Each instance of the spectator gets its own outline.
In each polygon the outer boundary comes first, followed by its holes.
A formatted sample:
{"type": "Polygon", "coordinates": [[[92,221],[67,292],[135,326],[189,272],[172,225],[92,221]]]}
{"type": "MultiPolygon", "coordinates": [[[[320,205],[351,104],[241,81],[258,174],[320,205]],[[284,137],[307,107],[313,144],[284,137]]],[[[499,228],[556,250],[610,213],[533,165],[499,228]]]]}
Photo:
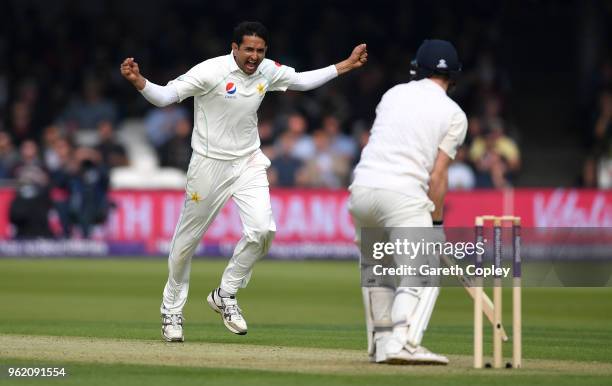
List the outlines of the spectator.
{"type": "Polygon", "coordinates": [[[16,150],[14,148],[11,137],[8,133],[4,131],[0,131],[0,180],[6,179],[10,178],[13,170],[19,161],[19,157],[16,150]]]}
{"type": "Polygon", "coordinates": [[[50,125],[45,128],[43,132],[42,145],[42,158],[45,166],[47,170],[52,171],[58,168],[60,163],[54,148],[55,142],[62,137],[62,132],[59,126],[55,125],[50,125]]]}
{"type": "Polygon", "coordinates": [[[107,120],[103,120],[98,125],[98,132],[99,144],[95,147],[102,157],[102,162],[108,169],[120,166],[128,166],[128,161],[125,148],[121,144],[117,142],[114,136],[114,128],[112,122],[107,120]]]}
{"type": "Polygon", "coordinates": [[[612,189],[612,158],[602,158],[597,166],[597,174],[598,188],[603,189],[612,189]]]}
{"type": "Polygon", "coordinates": [[[287,131],[293,138],[295,142],[292,155],[294,157],[304,161],[312,157],[316,150],[313,140],[307,133],[308,125],[304,116],[299,113],[291,113],[287,119],[287,131]]]}
{"type": "Polygon", "coordinates": [[[286,132],[281,135],[276,152],[277,156],[271,160],[271,166],[268,170],[269,179],[271,186],[290,187],[298,185],[298,180],[300,176],[299,172],[303,165],[302,161],[292,155],[295,144],[295,138],[290,133],[286,132]]]}
{"type": "Polygon", "coordinates": [[[25,140],[20,147],[19,160],[12,172],[13,177],[18,180],[26,176],[31,177],[42,186],[49,182],[46,179],[47,175],[42,162],[40,161],[38,146],[34,140],[25,140]]]}
{"type": "Polygon", "coordinates": [[[318,129],[313,135],[313,140],[315,147],[315,154],[311,159],[307,161],[304,170],[306,183],[311,187],[334,188],[339,188],[347,185],[349,173],[350,172],[348,159],[332,151],[331,146],[331,140],[328,134],[322,129],[318,129]]]}
{"type": "MultiPolygon", "coordinates": [[[[17,94],[17,101],[27,107],[30,114],[29,120],[30,122],[30,126],[35,129],[43,127],[48,111],[46,104],[39,102],[39,90],[38,83],[33,78],[28,78],[19,83],[17,94]]],[[[37,136],[40,133],[36,132],[37,136]]]]}
{"type": "Polygon", "coordinates": [[[595,121],[594,136],[594,148],[593,152],[595,159],[597,171],[597,176],[598,186],[604,189],[608,189],[612,188],[612,89],[606,89],[600,94],[599,101],[599,113],[595,121]]]}
{"type": "Polygon", "coordinates": [[[470,190],[474,188],[476,183],[476,177],[474,172],[470,166],[466,163],[467,155],[467,151],[465,145],[458,148],[455,158],[448,171],[448,190],[470,190]]]}
{"type": "Polygon", "coordinates": [[[355,139],[342,133],[340,122],[337,117],[331,115],[323,117],[322,126],[323,130],[328,134],[331,144],[331,150],[338,155],[345,157],[351,161],[357,149],[357,145],[355,139]]]}
{"type": "Polygon", "coordinates": [[[488,126],[493,125],[498,121],[502,119],[503,106],[503,102],[501,96],[495,93],[485,94],[482,100],[483,106],[483,110],[482,119],[484,124],[488,126]]]}
{"type": "Polygon", "coordinates": [[[24,102],[16,102],[13,104],[12,115],[12,119],[10,129],[12,136],[16,146],[20,146],[25,141],[29,139],[36,139],[37,133],[32,125],[31,112],[31,107],[24,102]]]}
{"type": "Polygon", "coordinates": [[[594,152],[597,156],[607,158],[612,156],[612,89],[607,89],[600,94],[599,103],[599,112],[597,118],[595,119],[594,136],[595,139],[594,152]]]}
{"type": "Polygon", "coordinates": [[[168,140],[174,136],[175,128],[179,121],[189,118],[187,112],[181,105],[173,104],[162,108],[156,108],[149,111],[146,116],[144,121],[147,137],[158,153],[159,157],[159,150],[168,140]]]}
{"type": "Polygon", "coordinates": [[[48,222],[48,214],[51,208],[51,202],[49,194],[49,178],[40,161],[38,155],[38,148],[35,142],[27,139],[20,147],[21,161],[15,168],[13,174],[18,183],[15,197],[10,205],[10,222],[16,227],[16,233],[15,237],[23,239],[43,237],[52,237],[48,222]]]}
{"type": "Polygon", "coordinates": [[[191,147],[191,135],[192,125],[187,119],[179,120],[175,128],[175,134],[160,148],[160,163],[162,167],[172,167],[187,171],[191,157],[192,150],[191,147]]]}
{"type": "Polygon", "coordinates": [[[63,137],[58,137],[53,143],[52,148],[48,151],[53,154],[49,158],[53,159],[53,166],[47,165],[50,171],[51,185],[51,196],[54,208],[60,220],[63,237],[68,238],[72,235],[73,222],[74,222],[70,207],[70,197],[73,179],[78,167],[76,159],[74,159],[74,147],[68,139],[63,137]]]}
{"type": "Polygon", "coordinates": [[[275,135],[273,126],[271,120],[260,120],[258,123],[258,131],[261,144],[260,147],[263,153],[270,159],[276,158],[276,152],[274,144],[275,140],[275,135]]]}
{"type": "Polygon", "coordinates": [[[483,138],[477,138],[472,142],[469,154],[471,161],[475,164],[477,175],[477,187],[488,187],[501,188],[510,186],[520,168],[520,152],[515,142],[504,134],[502,121],[492,121],[490,127],[486,130],[483,138]]]}
{"type": "Polygon", "coordinates": [[[83,95],[73,100],[64,111],[63,120],[71,132],[81,128],[88,129],[93,129],[97,127],[100,122],[105,121],[116,122],[117,118],[117,109],[114,103],[110,100],[103,97],[102,92],[102,86],[98,80],[90,77],[85,80],[83,88],[83,95]]]}
{"type": "Polygon", "coordinates": [[[109,179],[107,169],[103,166],[101,156],[95,149],[87,148],[80,148],[75,151],[76,172],[71,176],[70,184],[69,208],[71,220],[79,226],[83,237],[89,238],[94,225],[104,223],[110,211],[112,205],[108,197],[109,179]]]}
{"type": "Polygon", "coordinates": [[[359,161],[363,150],[369,141],[371,124],[367,124],[361,120],[355,123],[352,130],[353,132],[353,137],[355,138],[357,146],[354,153],[352,158],[351,169],[355,167],[359,161]]]}
{"type": "Polygon", "coordinates": [[[16,230],[15,237],[19,239],[42,238],[49,238],[53,236],[48,223],[48,215],[51,208],[51,202],[48,190],[46,186],[42,186],[26,181],[20,181],[13,200],[10,205],[9,220],[16,230]]]}
{"type": "Polygon", "coordinates": [[[598,189],[597,163],[594,157],[588,156],[584,162],[581,174],[578,178],[576,186],[582,188],[598,189]]]}
{"type": "Polygon", "coordinates": [[[471,147],[472,143],[477,140],[482,141],[483,139],[483,127],[482,120],[477,116],[473,116],[468,118],[468,131],[464,145],[470,147],[471,147]]]}

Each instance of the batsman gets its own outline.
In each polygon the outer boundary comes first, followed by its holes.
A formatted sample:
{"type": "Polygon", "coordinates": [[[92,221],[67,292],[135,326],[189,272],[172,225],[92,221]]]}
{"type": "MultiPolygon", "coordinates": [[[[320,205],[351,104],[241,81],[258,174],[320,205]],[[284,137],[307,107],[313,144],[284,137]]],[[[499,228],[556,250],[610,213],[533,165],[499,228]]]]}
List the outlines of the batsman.
{"type": "MultiPolygon", "coordinates": [[[[437,226],[442,233],[443,205],[448,185],[448,168],[466,135],[467,121],[465,113],[446,93],[462,68],[457,53],[452,43],[441,40],[425,40],[419,48],[413,66],[413,80],[393,87],[384,94],[376,109],[376,116],[369,141],[354,172],[354,180],[350,187],[349,207],[356,229],[356,242],[361,242],[361,228],[393,227],[422,228],[437,226]]],[[[366,316],[368,351],[371,361],[378,363],[409,364],[447,364],[448,360],[445,356],[430,352],[421,343],[439,293],[439,287],[404,286],[400,284],[362,288],[366,316]]]]}
{"type": "Polygon", "coordinates": [[[360,67],[367,62],[366,44],[356,46],[348,58],[334,65],[307,72],[297,72],[292,68],[265,58],[269,39],[267,30],[260,22],[242,22],[235,28],[229,54],[205,60],[163,87],[142,77],[138,64],[131,58],[126,58],[120,66],[121,74],[151,103],[160,107],[179,102],[190,97],[194,97],[194,125],[191,143],[193,151],[188,169],[184,204],[171,244],[168,262],[169,274],[163,293],[161,307],[163,340],[174,342],[183,342],[183,309],[187,299],[192,257],[205,232],[226,202],[232,198],[238,208],[243,227],[242,235],[217,287],[207,297],[207,304],[220,315],[227,329],[236,334],[243,335],[247,333],[247,324],[236,299],[237,292],[249,282],[255,262],[268,253],[276,228],[273,217],[266,171],[271,161],[260,151],[257,111],[267,92],[293,90],[304,91],[318,87],[339,75],[360,67]]]}

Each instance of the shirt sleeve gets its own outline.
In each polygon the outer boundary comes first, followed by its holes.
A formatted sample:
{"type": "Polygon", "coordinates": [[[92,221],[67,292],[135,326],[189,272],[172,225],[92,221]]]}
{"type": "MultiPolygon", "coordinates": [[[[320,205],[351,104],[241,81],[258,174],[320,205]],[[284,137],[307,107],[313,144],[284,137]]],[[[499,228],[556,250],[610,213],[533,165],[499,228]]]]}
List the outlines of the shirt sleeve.
{"type": "Polygon", "coordinates": [[[294,73],[294,78],[288,88],[289,90],[304,91],[312,90],[324,84],[338,76],[338,72],[334,64],[330,66],[316,70],[304,72],[298,72],[294,73]]]}
{"type": "Polygon", "coordinates": [[[458,111],[452,115],[452,116],[448,132],[442,140],[438,148],[443,151],[452,159],[454,159],[456,155],[457,149],[464,141],[467,131],[467,119],[465,113],[458,111]]]}
{"type": "Polygon", "coordinates": [[[193,67],[189,71],[168,83],[168,85],[173,85],[177,92],[180,102],[189,97],[203,95],[209,92],[215,86],[215,71],[210,61],[205,61],[193,67]]]}
{"type": "Polygon", "coordinates": [[[293,83],[296,72],[294,68],[279,63],[265,58],[263,64],[263,72],[269,83],[268,91],[286,91],[289,86],[293,83]]]}
{"type": "Polygon", "coordinates": [[[144,88],[140,92],[144,97],[148,101],[154,105],[158,107],[163,107],[169,105],[178,101],[178,94],[176,90],[172,84],[168,84],[167,86],[161,86],[151,82],[147,80],[144,88]]]}

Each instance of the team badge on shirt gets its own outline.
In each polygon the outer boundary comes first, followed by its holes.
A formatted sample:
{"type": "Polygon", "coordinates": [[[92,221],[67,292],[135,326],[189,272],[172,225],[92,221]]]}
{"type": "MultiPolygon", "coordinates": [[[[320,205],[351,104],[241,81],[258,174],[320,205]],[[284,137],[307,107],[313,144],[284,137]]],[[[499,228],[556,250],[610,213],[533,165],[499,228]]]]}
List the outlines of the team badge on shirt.
{"type": "Polygon", "coordinates": [[[265,92],[265,86],[261,83],[259,83],[256,87],[259,94],[259,95],[263,95],[265,92]]]}
{"type": "Polygon", "coordinates": [[[190,199],[195,202],[197,203],[202,200],[202,197],[196,192],[194,192],[190,194],[190,199]]]}

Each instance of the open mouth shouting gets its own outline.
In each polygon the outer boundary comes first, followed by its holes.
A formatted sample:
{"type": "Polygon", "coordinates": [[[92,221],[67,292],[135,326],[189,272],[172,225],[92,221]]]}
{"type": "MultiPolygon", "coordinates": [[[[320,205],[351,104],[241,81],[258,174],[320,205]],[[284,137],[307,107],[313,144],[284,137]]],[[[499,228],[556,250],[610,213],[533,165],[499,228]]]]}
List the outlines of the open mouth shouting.
{"type": "Polygon", "coordinates": [[[244,66],[247,73],[252,73],[256,70],[258,65],[257,61],[254,61],[249,59],[249,60],[246,61],[244,66]]]}

